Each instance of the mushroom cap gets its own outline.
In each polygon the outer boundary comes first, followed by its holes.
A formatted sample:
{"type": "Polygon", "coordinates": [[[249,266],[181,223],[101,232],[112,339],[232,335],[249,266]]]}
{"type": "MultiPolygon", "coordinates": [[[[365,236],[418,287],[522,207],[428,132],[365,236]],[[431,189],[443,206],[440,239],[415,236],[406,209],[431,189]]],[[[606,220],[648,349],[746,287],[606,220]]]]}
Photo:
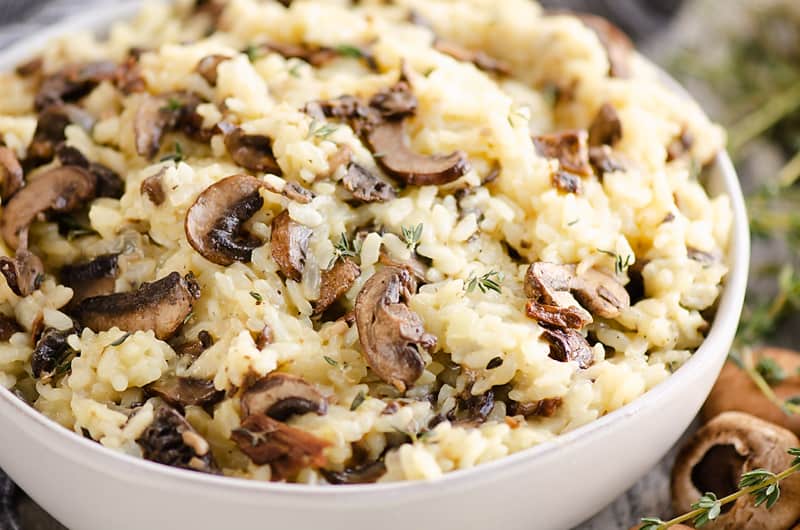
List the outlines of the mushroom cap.
{"type": "MultiPolygon", "coordinates": [[[[797,437],[790,431],[750,415],[738,412],[724,412],[707,423],[692,437],[679,453],[672,471],[671,488],[674,509],[678,514],[692,510],[691,506],[704,492],[713,491],[720,498],[737,490],[739,477],[745,472],[761,468],[777,473],[791,466],[793,457],[786,452],[800,444],[797,437]]],[[[781,530],[790,528],[800,517],[800,476],[795,474],[788,477],[781,482],[781,500],[769,510],[764,503],[757,508],[749,496],[739,498],[715,520],[703,527],[712,530],[781,530]]]]}
{"type": "Polygon", "coordinates": [[[40,258],[31,252],[24,248],[20,248],[13,259],[4,256],[0,256],[0,273],[4,276],[9,287],[17,296],[26,297],[38,289],[42,281],[44,270],[44,266],[40,258]]]}
{"type": "Polygon", "coordinates": [[[116,279],[119,273],[119,253],[101,255],[89,261],[65,266],[61,270],[59,275],[61,283],[73,289],[73,297],[70,303],[74,305],[87,298],[113,293],[116,279]]]}
{"type": "Polygon", "coordinates": [[[533,136],[532,140],[537,152],[542,156],[558,160],[562,170],[581,176],[588,176],[592,174],[592,168],[589,160],[588,143],[588,135],[586,131],[580,130],[566,130],[558,132],[533,136]]]}
{"type": "Polygon", "coordinates": [[[598,111],[590,126],[588,141],[590,147],[606,145],[612,146],[622,138],[623,132],[622,123],[616,110],[610,103],[604,103],[598,111]]]}
{"type": "Polygon", "coordinates": [[[402,390],[413,384],[422,374],[425,364],[419,348],[430,350],[436,345],[436,337],[425,332],[421,318],[407,307],[407,300],[416,290],[416,282],[408,269],[395,267],[384,267],[367,280],[356,298],[355,307],[355,317],[361,346],[366,360],[378,377],[402,390]]]}
{"type": "Polygon", "coordinates": [[[242,128],[233,126],[225,122],[221,122],[218,126],[225,133],[224,142],[227,150],[236,164],[250,171],[276,174],[281,175],[282,171],[274,156],[272,148],[272,140],[267,136],[246,134],[242,128]]]}
{"type": "Polygon", "coordinates": [[[302,278],[309,243],[312,233],[311,229],[291,219],[288,209],[284,211],[273,219],[271,238],[271,253],[274,260],[278,265],[282,273],[288,278],[299,282],[302,278]]]}
{"type": "Polygon", "coordinates": [[[324,416],[327,412],[327,400],[314,386],[300,377],[285,373],[273,372],[248,387],[241,397],[241,404],[242,412],[245,417],[258,414],[264,414],[279,421],[285,421],[291,416],[297,414],[315,413],[324,416]]]}
{"type": "Polygon", "coordinates": [[[204,57],[198,62],[194,70],[212,86],[216,85],[218,77],[217,68],[221,63],[230,59],[229,56],[218,54],[213,54],[204,57]]]}
{"type": "MultiPolygon", "coordinates": [[[[765,396],[746,373],[729,359],[725,364],[701,412],[703,419],[707,421],[724,411],[738,411],[750,414],[788,429],[800,437],[800,416],[787,414],[765,396]]],[[[753,352],[754,360],[765,358],[774,360],[784,371],[787,377],[771,388],[779,398],[786,399],[800,394],[800,353],[782,348],[764,347],[753,352]]]]}
{"type": "Polygon", "coordinates": [[[194,300],[199,296],[199,288],[191,278],[182,278],[179,273],[174,272],[152,283],[144,283],[137,291],[87,298],[80,303],[74,311],[81,324],[95,331],[101,331],[116,327],[129,332],[153,330],[158,339],[165,340],[174,334],[192,310],[194,300]]]}
{"type": "Polygon", "coordinates": [[[74,166],[63,166],[50,169],[42,173],[17,192],[5,206],[0,223],[0,230],[5,241],[13,250],[20,246],[22,236],[27,240],[27,229],[38,215],[49,211],[64,213],[78,209],[95,196],[95,178],[85,169],[74,166]]]}
{"type": "Polygon", "coordinates": [[[218,473],[218,468],[210,449],[208,442],[201,436],[196,431],[180,413],[171,407],[162,405],[155,413],[153,421],[135,441],[141,447],[144,459],[179,468],[203,472],[218,473]]]}
{"type": "Polygon", "coordinates": [[[361,273],[359,266],[351,259],[345,257],[338,261],[328,270],[322,271],[320,282],[320,293],[318,298],[314,303],[313,315],[320,315],[329,307],[341,296],[347,292],[361,273]]]}
{"type": "Polygon", "coordinates": [[[24,185],[24,172],[14,152],[10,148],[0,145],[0,197],[5,202],[24,185]]]}
{"type": "Polygon", "coordinates": [[[214,386],[213,381],[186,377],[170,376],[157,380],[146,387],[147,391],[160,397],[172,406],[181,408],[187,406],[203,406],[221,401],[225,397],[225,392],[217,390],[214,386]]]}
{"type": "Polygon", "coordinates": [[[584,336],[574,329],[558,329],[560,328],[549,329],[545,328],[542,332],[542,338],[551,344],[550,357],[556,360],[564,362],[575,361],[580,368],[584,369],[590,367],[594,359],[593,351],[591,347],[584,336]]]}
{"type": "Polygon", "coordinates": [[[234,175],[225,178],[210,186],[200,194],[187,212],[185,223],[185,230],[187,238],[192,247],[205,258],[215,264],[226,266],[238,261],[249,262],[254,249],[264,244],[261,240],[244,231],[242,224],[260,210],[264,202],[259,190],[265,185],[259,179],[246,175],[234,175]]]}
{"type": "Polygon", "coordinates": [[[588,269],[571,280],[570,289],[581,305],[594,315],[610,319],[618,317],[623,309],[627,309],[630,305],[630,297],[625,288],[612,276],[593,269],[588,269]]]}
{"type": "Polygon", "coordinates": [[[384,461],[375,461],[353,467],[347,468],[341,471],[320,470],[320,472],[330,484],[340,485],[353,484],[365,484],[374,483],[386,473],[386,467],[384,461]]]}
{"type": "Polygon", "coordinates": [[[344,187],[352,194],[354,199],[363,203],[378,202],[385,202],[396,198],[396,193],[390,184],[381,180],[359,164],[352,162],[347,166],[347,171],[341,181],[344,187]]]}

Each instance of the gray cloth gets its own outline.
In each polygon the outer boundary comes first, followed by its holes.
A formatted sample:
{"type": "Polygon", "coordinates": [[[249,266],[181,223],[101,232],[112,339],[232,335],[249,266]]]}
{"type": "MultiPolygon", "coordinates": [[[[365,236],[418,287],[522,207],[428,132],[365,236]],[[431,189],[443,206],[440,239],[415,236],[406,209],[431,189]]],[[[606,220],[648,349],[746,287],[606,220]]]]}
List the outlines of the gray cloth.
{"type": "MultiPolygon", "coordinates": [[[[580,530],[604,530],[627,529],[643,515],[661,515],[668,512],[668,472],[671,466],[672,456],[668,456],[657,468],[602,513],[580,527],[580,530]]],[[[540,2],[550,8],[565,8],[596,13],[611,18],[637,40],[647,38],[664,26],[680,4],[682,0],[544,0],[540,2]]],[[[4,50],[12,43],[42,28],[62,20],[80,6],[82,10],[114,0],[20,0],[0,0],[0,50],[4,50]]],[[[16,488],[11,480],[0,469],[0,530],[64,530],[61,526],[16,488]]]]}

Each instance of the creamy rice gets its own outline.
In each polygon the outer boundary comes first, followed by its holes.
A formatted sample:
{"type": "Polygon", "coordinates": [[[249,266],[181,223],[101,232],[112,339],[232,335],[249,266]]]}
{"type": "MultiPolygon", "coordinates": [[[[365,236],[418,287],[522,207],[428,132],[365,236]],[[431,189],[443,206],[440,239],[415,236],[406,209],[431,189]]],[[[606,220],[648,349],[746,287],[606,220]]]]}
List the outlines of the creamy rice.
{"type": "MultiPolygon", "coordinates": [[[[115,24],[105,40],[84,32],[57,40],[42,53],[41,73],[0,73],[0,140],[24,163],[27,185],[66,161],[33,160],[30,147],[38,123],[34,102],[42,78],[68,65],[107,60],[124,64],[132,48],[139,48],[131,71],[139,86],[122,88],[118,78],[105,78],[72,101],[91,115],[93,127],[66,126],[64,143],[121,176],[125,193],[103,197],[96,193],[67,215],[79,230],[53,215],[30,224],[29,249],[44,262],[44,272],[28,296],[18,296],[5,281],[0,287],[0,309],[11,329],[0,346],[0,383],[65,427],[113,449],[140,457],[164,399],[151,385],[175,376],[205,382],[208,400],[174,407],[189,423],[177,428],[195,456],[186,467],[256,479],[321,483],[342,481],[340,472],[376,463],[378,481],[426,479],[493,460],[552,439],[627,404],[667,378],[702,342],[725,276],[732,213],[726,196],[710,198],[697,179],[697,168],[709,163],[724,144],[723,134],[695,105],[672,94],[638,58],[631,55],[628,76],[610,75],[609,53],[600,34],[573,16],[546,13],[530,0],[397,0],[391,4],[334,0],[294,1],[288,8],[276,1],[231,0],[218,17],[208,4],[196,15],[190,2],[146,5],[135,21],[115,24]],[[319,115],[307,104],[349,95],[364,103],[399,82],[401,65],[417,107],[403,122],[411,150],[428,155],[462,152],[468,165],[457,179],[436,185],[407,185],[383,172],[387,163],[352,119],[319,115]],[[577,327],[589,353],[582,359],[563,358],[544,326],[527,315],[526,270],[534,262],[574,265],[575,277],[594,270],[631,294],[610,318],[591,312],[593,322],[577,327]],[[400,303],[436,341],[410,340],[422,367],[413,382],[387,376],[374,366],[357,323],[347,316],[372,275],[412,261],[422,265],[417,290],[400,303]],[[101,295],[133,291],[178,272],[180,286],[199,287],[199,297],[184,293],[186,309],[175,330],[131,329],[129,323],[90,324],[59,275],[62,267],[117,253],[115,273],[101,295]],[[289,467],[249,456],[242,448],[242,397],[271,372],[300,376],[324,401],[312,411],[264,421],[293,440],[299,430],[320,446],[289,467]],[[259,243],[246,258],[218,265],[188,242],[185,224],[189,209],[211,185],[235,174],[252,174],[262,187],[246,229],[259,243]],[[564,176],[565,162],[545,155],[530,136],[590,127],[604,103],[613,109],[622,131],[610,141],[615,167],[564,176]],[[206,138],[180,130],[167,131],[152,159],[137,152],[136,120],[149,95],[188,93],[200,99],[194,110],[206,138]],[[310,233],[301,270],[290,272],[274,257],[273,220],[283,212],[310,233]],[[268,137],[277,167],[254,171],[234,161],[221,120],[252,137],[268,137]],[[384,202],[360,202],[344,191],[348,165],[334,162],[348,146],[352,161],[396,191],[384,202]],[[326,269],[346,260],[361,271],[329,310],[315,314],[326,269]],[[442,52],[442,42],[461,51],[479,49],[509,72],[492,72],[442,52]],[[30,361],[45,337],[61,330],[64,350],[39,369],[30,361]],[[299,59],[260,46],[264,43],[306,45],[333,57],[299,59]],[[200,60],[214,54],[223,55],[211,82],[195,71],[200,60]],[[282,191],[291,182],[314,193],[311,201],[282,191]],[[160,197],[143,183],[154,176],[160,197]]],[[[567,305],[578,311],[580,294],[564,292],[567,305]]],[[[183,104],[165,96],[166,114],[183,104]]],[[[151,447],[143,456],[171,463],[151,447]]],[[[2,253],[13,258],[15,249],[5,243],[2,253]]],[[[376,341],[390,340],[378,326],[376,341]]]]}

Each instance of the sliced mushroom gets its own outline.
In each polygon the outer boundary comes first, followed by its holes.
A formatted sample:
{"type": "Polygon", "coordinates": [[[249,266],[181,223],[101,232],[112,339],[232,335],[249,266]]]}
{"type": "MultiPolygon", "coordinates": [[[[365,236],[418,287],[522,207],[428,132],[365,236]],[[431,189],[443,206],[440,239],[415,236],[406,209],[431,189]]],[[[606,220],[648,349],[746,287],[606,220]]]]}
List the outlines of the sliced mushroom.
{"type": "Polygon", "coordinates": [[[65,102],[76,101],[89,93],[103,80],[113,81],[117,71],[117,64],[106,61],[81,64],[75,64],[69,65],[58,72],[45,77],[35,98],[35,109],[40,111],[51,105],[65,102]]]}
{"type": "Polygon", "coordinates": [[[452,41],[437,38],[434,44],[434,48],[440,52],[450,56],[459,61],[472,63],[478,68],[484,71],[501,75],[509,75],[511,71],[510,66],[506,63],[492,57],[480,50],[476,51],[469,50],[452,41]]]}
{"type": "Polygon", "coordinates": [[[385,267],[373,275],[364,285],[358,295],[355,304],[355,316],[361,346],[366,360],[378,377],[402,391],[413,384],[422,374],[425,364],[420,349],[429,351],[436,346],[436,337],[425,332],[422,321],[418,315],[409,309],[407,301],[416,291],[416,281],[406,268],[385,267]]]}
{"type": "Polygon", "coordinates": [[[580,304],[594,315],[610,319],[618,317],[622,311],[630,306],[630,298],[628,293],[622,285],[612,276],[593,269],[588,269],[571,280],[570,289],[580,304]]]}
{"type": "Polygon", "coordinates": [[[406,142],[404,122],[400,121],[382,122],[370,128],[366,135],[367,141],[373,153],[378,154],[377,161],[381,168],[393,177],[409,185],[421,186],[446,184],[454,181],[463,176],[470,169],[466,154],[462,151],[456,151],[447,155],[422,155],[411,150],[406,142]]]}
{"type": "Polygon", "coordinates": [[[283,189],[282,194],[289,199],[302,204],[309,204],[315,197],[313,192],[294,182],[288,182],[283,189]]]}
{"type": "Polygon", "coordinates": [[[37,163],[50,161],[54,156],[57,148],[66,138],[64,129],[71,124],[77,124],[87,132],[92,130],[95,121],[93,117],[84,110],[74,105],[64,104],[55,104],[47,107],[39,112],[37,119],[37,125],[31,142],[28,148],[27,157],[37,163]]]}
{"type": "Polygon", "coordinates": [[[495,404],[494,392],[488,389],[485,393],[478,395],[473,395],[471,392],[472,385],[469,385],[462,394],[456,400],[456,406],[448,412],[447,419],[460,425],[465,425],[476,426],[486,421],[495,404]]]}
{"type": "Polygon", "coordinates": [[[198,357],[214,343],[213,338],[208,331],[202,330],[198,334],[196,339],[186,341],[172,346],[178,356],[188,356],[194,358],[198,357]]]}
{"type": "Polygon", "coordinates": [[[135,442],[142,448],[142,456],[146,459],[170,466],[190,470],[218,474],[217,465],[211,452],[209,443],[193,428],[179,412],[168,406],[162,406],[155,413],[153,421],[135,442]]]}
{"type": "Polygon", "coordinates": [[[238,261],[250,262],[253,250],[263,245],[263,241],[246,231],[242,225],[262,208],[264,201],[259,192],[263,186],[263,182],[249,175],[233,175],[217,182],[202,192],[188,211],[185,222],[185,231],[189,242],[193,248],[205,258],[215,264],[226,266],[238,261]]]}
{"type": "Polygon", "coordinates": [[[134,117],[134,134],[136,150],[139,155],[152,160],[160,149],[163,136],[176,126],[178,118],[177,110],[170,107],[168,99],[161,97],[144,95],[134,117]]]}
{"type": "Polygon", "coordinates": [[[309,102],[305,105],[304,110],[309,116],[316,119],[323,120],[326,118],[333,118],[351,120],[366,120],[370,114],[370,109],[359,100],[353,96],[349,95],[343,95],[335,99],[309,102]]]}
{"type": "MultiPolygon", "coordinates": [[[[800,416],[787,414],[761,392],[747,373],[730,359],[724,366],[702,410],[702,417],[707,421],[719,414],[728,411],[738,411],[750,414],[790,430],[800,437],[800,416]]],[[[782,348],[764,347],[753,352],[753,361],[757,367],[759,362],[775,362],[781,369],[785,377],[778,381],[772,381],[772,390],[781,401],[800,395],[800,353],[782,348]]]]}
{"type": "Polygon", "coordinates": [[[631,61],[633,54],[634,48],[633,44],[626,34],[613,24],[604,18],[594,15],[581,13],[574,15],[580,20],[589,28],[594,31],[606,51],[609,63],[609,75],[612,77],[623,78],[627,78],[631,76],[631,61]]]}
{"type": "Polygon", "coordinates": [[[618,171],[625,171],[626,167],[624,163],[615,156],[611,148],[606,145],[589,148],[589,159],[592,166],[597,175],[601,178],[607,173],[612,173],[618,171]]]}
{"type": "Polygon", "coordinates": [[[694,138],[691,132],[684,128],[678,136],[671,141],[667,148],[667,161],[670,162],[678,159],[690,151],[694,143],[694,138]]]}
{"type": "MultiPolygon", "coordinates": [[[[690,511],[694,502],[706,492],[714,492],[719,499],[738,490],[739,477],[744,473],[756,469],[765,469],[776,473],[791,466],[793,457],[786,452],[800,443],[795,435],[789,431],[750,415],[737,412],[724,412],[713,419],[699,430],[680,451],[672,471],[671,488],[674,509],[678,513],[690,511]]],[[[743,496],[725,507],[720,515],[705,526],[713,530],[780,530],[790,528],[800,517],[800,476],[792,475],[781,481],[781,501],[771,508],[767,508],[766,502],[757,507],[748,496],[743,496]]]]}
{"type": "Polygon", "coordinates": [[[22,332],[23,328],[19,325],[14,317],[4,315],[0,315],[0,341],[8,341],[15,333],[22,332]]]}
{"type": "Polygon", "coordinates": [[[151,201],[154,205],[159,206],[165,202],[166,198],[166,194],[163,187],[163,177],[167,168],[163,168],[156,173],[146,178],[141,182],[140,189],[140,193],[151,201]]]}
{"type": "Polygon", "coordinates": [[[343,185],[353,196],[357,200],[364,203],[379,202],[385,202],[396,198],[396,193],[392,186],[381,180],[366,169],[355,162],[351,162],[348,166],[347,171],[342,180],[343,185]]]}
{"type": "Polygon", "coordinates": [[[125,95],[129,95],[135,93],[146,91],[146,82],[139,67],[139,59],[144,50],[140,49],[132,48],[126,58],[118,67],[114,77],[114,85],[125,95]]]}
{"type": "Polygon", "coordinates": [[[369,104],[370,108],[376,110],[382,119],[387,120],[401,120],[414,114],[418,106],[418,101],[416,97],[413,93],[410,84],[405,79],[403,73],[403,78],[393,85],[378,92],[370,99],[369,104]]]}
{"type": "Polygon", "coordinates": [[[168,376],[150,384],[145,388],[149,393],[158,396],[170,405],[179,409],[188,406],[204,406],[216,404],[225,398],[225,392],[217,390],[214,386],[213,381],[186,377],[168,376]]]}
{"type": "Polygon", "coordinates": [[[243,129],[223,122],[218,125],[225,134],[224,142],[229,154],[236,164],[251,171],[270,173],[280,175],[282,171],[275,158],[272,149],[272,141],[268,136],[246,134],[243,129]]]}
{"type": "Polygon", "coordinates": [[[313,232],[307,227],[291,219],[288,210],[284,210],[272,221],[271,250],[272,256],[283,274],[288,278],[299,282],[302,278],[310,238],[313,232]]]}
{"type": "Polygon", "coordinates": [[[532,318],[547,325],[559,328],[566,328],[581,329],[593,321],[591,314],[577,304],[569,293],[570,285],[573,280],[576,269],[575,265],[561,265],[544,262],[537,262],[530,265],[526,274],[525,283],[525,292],[530,299],[526,306],[526,313],[532,318]]]}
{"type": "Polygon", "coordinates": [[[353,467],[348,467],[342,471],[320,470],[320,472],[327,481],[331,484],[337,485],[368,484],[377,482],[386,472],[386,467],[384,461],[377,461],[353,467]]]}
{"type": "Polygon", "coordinates": [[[77,306],[75,313],[81,324],[97,332],[116,327],[129,332],[153,330],[158,339],[165,340],[172,336],[182,324],[191,311],[195,299],[199,298],[199,287],[191,277],[182,278],[178,272],[173,272],[159,280],[151,283],[144,283],[137,291],[100,296],[85,299],[77,306]]]}
{"type": "Polygon", "coordinates": [[[195,71],[199,74],[212,86],[216,85],[218,78],[217,68],[221,63],[231,59],[227,56],[218,54],[212,54],[201,59],[195,67],[195,71]]]}
{"type": "Polygon", "coordinates": [[[581,130],[567,130],[556,133],[534,136],[533,143],[538,153],[543,157],[558,159],[562,170],[581,176],[588,176],[592,174],[592,168],[589,161],[588,146],[588,134],[581,130]]]}
{"type": "Polygon", "coordinates": [[[310,64],[315,67],[321,67],[339,57],[339,52],[332,48],[315,46],[304,44],[293,44],[272,42],[260,46],[261,49],[276,53],[288,59],[291,58],[300,59],[310,64]]]}
{"type": "Polygon", "coordinates": [[[529,300],[526,305],[526,314],[531,318],[541,323],[558,328],[564,328],[581,329],[592,322],[593,320],[590,314],[582,308],[577,306],[561,306],[543,303],[533,300],[529,300]]]}
{"type": "Polygon", "coordinates": [[[56,367],[71,353],[71,349],[66,339],[71,335],[75,333],[75,329],[59,330],[53,328],[49,328],[44,331],[36,343],[31,358],[31,367],[34,377],[39,378],[45,378],[52,374],[56,367]]]}
{"type": "Polygon", "coordinates": [[[44,267],[42,262],[39,257],[24,248],[19,248],[13,259],[4,256],[0,256],[0,272],[4,276],[9,287],[17,296],[25,297],[31,294],[38,289],[43,279],[44,267]]]}
{"type": "Polygon", "coordinates": [[[593,362],[593,352],[590,345],[583,336],[576,329],[559,329],[543,329],[542,333],[542,337],[550,343],[550,357],[558,361],[564,362],[575,361],[581,369],[588,368],[593,362]]]}
{"type": "Polygon", "coordinates": [[[81,167],[89,171],[96,178],[96,190],[95,195],[98,197],[108,197],[118,199],[123,195],[125,186],[124,182],[118,174],[103,164],[91,162],[76,148],[61,143],[56,150],[56,155],[63,166],[76,166],[81,167]]]}
{"type": "Polygon", "coordinates": [[[532,402],[511,402],[508,408],[509,415],[521,415],[527,417],[553,417],[563,403],[562,397],[555,397],[553,398],[546,398],[532,402]]]}
{"type": "Polygon", "coordinates": [[[583,193],[583,189],[581,179],[575,174],[565,171],[560,170],[553,173],[551,177],[551,182],[554,187],[562,192],[569,193],[579,194],[583,193]]]}
{"type": "Polygon", "coordinates": [[[351,288],[356,279],[360,276],[361,271],[358,265],[352,260],[346,257],[338,261],[328,270],[321,271],[320,292],[318,299],[314,303],[314,310],[313,314],[316,316],[320,315],[351,288]]]}
{"type": "Polygon", "coordinates": [[[279,421],[285,421],[293,415],[312,413],[324,416],[327,412],[327,400],[314,386],[300,377],[285,373],[273,372],[257,381],[246,389],[241,398],[241,406],[244,417],[263,414],[279,421]]]}
{"type": "Polygon", "coordinates": [[[39,76],[42,72],[44,61],[43,57],[40,55],[32,58],[18,65],[15,69],[16,74],[21,77],[28,77],[39,76]]]}
{"type": "Polygon", "coordinates": [[[24,185],[24,172],[13,150],[0,144],[0,199],[5,202],[24,185]]]}
{"type": "Polygon", "coordinates": [[[589,146],[595,147],[605,145],[612,146],[622,138],[623,131],[621,120],[614,107],[608,103],[604,103],[600,108],[589,128],[588,137],[589,146]]]}
{"type": "Polygon", "coordinates": [[[114,293],[115,281],[119,273],[118,261],[119,253],[101,255],[90,261],[64,266],[60,272],[60,282],[73,290],[73,296],[70,302],[73,306],[87,298],[114,293]]]}
{"type": "Polygon", "coordinates": [[[41,215],[49,212],[68,213],[81,207],[95,195],[95,178],[86,170],[73,166],[63,166],[47,170],[31,181],[13,196],[4,209],[0,223],[0,230],[6,243],[14,250],[23,242],[27,242],[27,234],[30,224],[41,215]]]}
{"type": "Polygon", "coordinates": [[[331,444],[301,429],[292,427],[265,415],[251,415],[242,422],[241,427],[231,432],[231,438],[246,455],[257,465],[270,465],[273,473],[272,478],[278,480],[294,477],[301,469],[322,467],[328,462],[322,451],[331,444]]]}

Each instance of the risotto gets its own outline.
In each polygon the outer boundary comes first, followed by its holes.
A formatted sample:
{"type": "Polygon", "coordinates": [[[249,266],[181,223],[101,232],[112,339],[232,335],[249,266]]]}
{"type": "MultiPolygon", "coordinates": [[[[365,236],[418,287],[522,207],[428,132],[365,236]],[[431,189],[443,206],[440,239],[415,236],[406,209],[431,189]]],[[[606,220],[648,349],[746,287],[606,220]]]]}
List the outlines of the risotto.
{"type": "Polygon", "coordinates": [[[58,40],[13,72],[0,74],[0,194],[2,198],[0,278],[0,383],[58,424],[114,450],[179,468],[251,479],[326,484],[428,479],[493,460],[552,439],[629,403],[668,377],[703,342],[725,276],[731,214],[727,196],[708,197],[697,176],[724,146],[724,134],[692,103],[666,90],[621,32],[600,18],[545,11],[530,0],[432,0],[360,1],[184,0],[171,4],[148,3],[134,21],[114,24],[104,38],[80,32],[58,40]]]}

